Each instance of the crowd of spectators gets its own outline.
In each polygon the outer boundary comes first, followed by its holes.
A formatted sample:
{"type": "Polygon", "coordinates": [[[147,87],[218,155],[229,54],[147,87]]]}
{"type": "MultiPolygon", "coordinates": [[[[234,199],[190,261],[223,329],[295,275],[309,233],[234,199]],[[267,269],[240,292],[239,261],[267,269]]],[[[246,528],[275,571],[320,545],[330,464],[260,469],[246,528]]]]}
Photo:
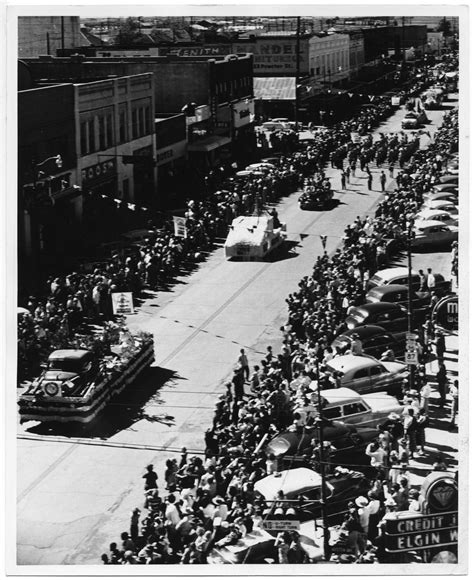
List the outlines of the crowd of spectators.
{"type": "Polygon", "coordinates": [[[19,379],[24,380],[38,373],[42,362],[52,349],[66,347],[78,332],[88,333],[88,325],[100,323],[112,318],[111,292],[132,291],[136,296],[144,289],[157,290],[161,284],[171,281],[185,263],[194,263],[202,259],[216,238],[225,236],[233,219],[239,215],[251,214],[255,207],[263,208],[267,204],[302,187],[305,179],[316,175],[320,180],[324,175],[324,166],[330,152],[350,142],[353,129],[369,132],[392,112],[391,105],[381,98],[376,98],[371,106],[363,110],[354,122],[342,122],[329,131],[321,133],[303,150],[299,150],[294,138],[288,141],[293,151],[276,159],[272,168],[242,176],[212,170],[208,180],[208,197],[202,201],[188,200],[185,214],[187,235],[183,237],[175,236],[172,221],[159,228],[150,220],[147,237],[124,250],[113,252],[110,258],[98,265],[90,272],[75,271],[67,275],[48,279],[41,294],[30,296],[19,312],[18,323],[19,379]]]}
{"type": "MultiPolygon", "coordinates": [[[[340,247],[331,258],[326,252],[317,259],[312,274],[300,280],[298,290],[288,297],[289,318],[282,330],[283,341],[279,353],[268,347],[265,356],[250,369],[246,353],[241,351],[231,379],[216,404],[213,423],[205,435],[205,455],[189,457],[184,448],[180,459],[167,459],[164,481],[159,484],[150,465],[145,476],[145,516],[140,520],[140,510],[132,512],[130,531],[122,534],[122,545],[111,544],[110,553],[101,556],[105,564],[206,563],[213,548],[234,544],[259,529],[270,512],[270,506],[254,490],[254,483],[282,467],[274,456],[266,454],[263,443],[284,430],[297,431],[313,427],[318,416],[317,397],[310,385],[319,380],[323,389],[331,385],[332,377],[325,370],[325,363],[344,352],[330,347],[333,339],[343,331],[348,309],[363,302],[369,277],[384,264],[390,252],[390,241],[405,241],[411,216],[422,203],[423,195],[442,174],[450,154],[456,152],[458,140],[457,111],[445,113],[443,124],[426,150],[418,150],[418,142],[403,159],[393,158],[399,169],[394,190],[387,191],[373,218],[357,218],[354,224],[347,227],[340,247]]],[[[422,348],[413,386],[406,384],[403,393],[403,414],[390,414],[386,421],[378,426],[379,436],[364,449],[370,461],[367,491],[348,503],[334,548],[333,561],[366,563],[390,561],[384,546],[383,531],[388,513],[405,510],[421,512],[420,492],[413,482],[412,459],[425,455],[425,430],[429,424],[431,387],[425,376],[425,364],[434,353],[442,372],[445,347],[442,335],[434,335],[430,323],[418,328],[422,348]]],[[[331,149],[346,152],[338,161],[342,169],[355,163],[360,171],[366,171],[371,160],[377,162],[377,151],[393,144],[403,151],[407,141],[393,137],[381,138],[373,156],[366,157],[367,148],[374,146],[371,138],[355,145],[350,141],[351,123],[340,123],[327,137],[331,149]]],[[[304,563],[310,559],[298,533],[287,532],[275,537],[276,563],[304,563]]],[[[334,449],[326,441],[322,458],[316,443],[303,451],[298,464],[318,471],[323,461],[330,472],[343,475],[348,471],[332,460],[334,449]]],[[[311,165],[310,172],[323,171],[324,153],[314,159],[310,146],[302,163],[311,165]]],[[[386,113],[383,106],[368,114],[367,131],[372,131],[386,113]]],[[[274,507],[275,513],[293,515],[281,492],[274,507]]],[[[441,454],[434,458],[432,470],[445,471],[449,468],[441,454]]],[[[447,380],[445,372],[438,383],[443,406],[447,380]]],[[[457,382],[451,387],[453,402],[452,421],[456,415],[457,382]]],[[[299,163],[298,156],[280,163],[299,163]]]]}

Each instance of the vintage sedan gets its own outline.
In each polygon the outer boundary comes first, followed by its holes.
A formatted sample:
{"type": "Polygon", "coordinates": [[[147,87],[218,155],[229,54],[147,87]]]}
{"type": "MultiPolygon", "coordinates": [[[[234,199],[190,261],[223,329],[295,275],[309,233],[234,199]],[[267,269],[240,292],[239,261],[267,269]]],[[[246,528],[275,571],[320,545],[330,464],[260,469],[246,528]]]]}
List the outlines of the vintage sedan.
{"type": "Polygon", "coordinates": [[[363,350],[365,354],[379,358],[381,357],[383,353],[389,349],[393,351],[396,357],[402,356],[405,351],[405,332],[393,334],[387,331],[382,327],[374,325],[365,325],[347,331],[337,337],[331,344],[332,348],[338,347],[345,349],[351,346],[353,333],[357,333],[362,345],[363,350]]]}
{"type": "Polygon", "coordinates": [[[458,175],[453,175],[445,174],[439,178],[439,182],[441,183],[445,183],[458,184],[458,175]]]}
{"type": "Polygon", "coordinates": [[[317,562],[324,559],[324,553],[321,538],[317,538],[314,523],[310,521],[302,522],[294,516],[279,517],[275,516],[266,519],[265,525],[269,530],[256,527],[249,533],[232,544],[223,546],[217,542],[207,558],[208,564],[270,564],[278,562],[278,548],[275,544],[275,538],[279,531],[275,523],[280,519],[290,520],[294,518],[295,524],[295,530],[298,529],[298,536],[303,549],[306,553],[310,562],[317,562]]]}
{"type": "Polygon", "coordinates": [[[456,204],[453,203],[446,200],[429,200],[423,204],[423,205],[420,209],[421,212],[425,209],[434,210],[439,210],[447,212],[454,216],[458,216],[459,210],[456,204]]]}
{"type": "Polygon", "coordinates": [[[353,390],[345,387],[325,390],[322,393],[322,416],[330,420],[340,420],[347,424],[352,424],[358,427],[376,427],[387,420],[389,415],[393,413],[401,416],[404,408],[395,397],[391,396],[386,393],[378,393],[374,396],[368,395],[361,395],[353,390]]]}
{"type": "MultiPolygon", "coordinates": [[[[293,506],[301,521],[305,521],[321,517],[322,486],[323,482],[320,474],[310,469],[302,467],[274,473],[256,482],[254,488],[257,493],[266,501],[271,510],[280,491],[288,502],[288,506],[293,506]],[[297,503],[291,500],[299,500],[297,503]]],[[[342,520],[343,513],[347,510],[347,503],[362,494],[367,493],[370,484],[362,472],[343,469],[326,476],[326,497],[328,514],[333,516],[333,522],[342,520]]]]}
{"type": "MultiPolygon", "coordinates": [[[[352,425],[337,421],[324,420],[322,427],[323,440],[330,442],[334,450],[331,454],[335,459],[342,456],[346,456],[365,449],[366,445],[377,437],[378,431],[374,428],[363,427],[359,429],[352,425]]],[[[312,450],[312,439],[319,443],[319,427],[306,427],[290,428],[275,436],[268,444],[265,449],[267,455],[271,454],[280,460],[282,466],[287,463],[293,465],[310,447],[312,450]]]]}
{"type": "Polygon", "coordinates": [[[457,192],[451,191],[433,191],[428,193],[423,196],[424,199],[424,203],[428,203],[432,201],[443,201],[457,205],[459,197],[457,192]]]}
{"type": "MultiPolygon", "coordinates": [[[[396,267],[394,268],[389,268],[377,271],[368,282],[368,289],[389,284],[399,284],[408,285],[408,271],[406,267],[396,267]]],[[[451,289],[450,282],[445,280],[441,274],[436,273],[435,275],[436,289],[446,291],[451,289]]],[[[418,276],[418,273],[412,269],[411,273],[412,279],[416,280],[418,276]]]]}
{"type": "Polygon", "coordinates": [[[441,246],[446,245],[458,240],[459,227],[451,225],[445,225],[436,221],[416,221],[414,224],[414,237],[411,242],[412,248],[420,248],[430,246],[441,246]]]}
{"type": "Polygon", "coordinates": [[[435,193],[445,192],[449,192],[453,194],[458,194],[459,192],[459,187],[458,183],[437,183],[432,186],[431,190],[435,193]]]}
{"type": "Polygon", "coordinates": [[[348,315],[345,321],[347,328],[351,329],[368,324],[380,326],[392,332],[406,332],[408,327],[407,312],[406,308],[396,303],[382,302],[369,302],[359,306],[350,307],[348,315]]]}
{"type": "Polygon", "coordinates": [[[415,219],[421,221],[434,221],[441,222],[446,225],[451,225],[458,226],[458,214],[452,214],[442,210],[437,210],[425,209],[416,214],[415,219]]]}
{"type": "Polygon", "coordinates": [[[423,110],[417,113],[413,111],[407,113],[401,123],[401,129],[417,129],[422,125],[427,122],[426,114],[423,110]]]}
{"type": "MultiPolygon", "coordinates": [[[[387,285],[373,288],[367,292],[366,297],[367,303],[374,303],[383,302],[400,304],[405,307],[408,307],[409,299],[409,289],[408,285],[396,284],[387,285]]],[[[415,310],[425,310],[429,307],[430,301],[430,292],[417,292],[416,289],[419,285],[418,282],[419,282],[418,278],[412,279],[412,308],[415,310]]]]}
{"type": "Polygon", "coordinates": [[[386,361],[382,362],[372,357],[364,355],[356,355],[349,354],[336,357],[326,363],[326,368],[332,376],[335,384],[339,387],[347,387],[361,394],[371,393],[385,391],[389,394],[395,396],[400,396],[402,383],[408,377],[408,369],[405,364],[398,362],[390,362],[386,361]]]}

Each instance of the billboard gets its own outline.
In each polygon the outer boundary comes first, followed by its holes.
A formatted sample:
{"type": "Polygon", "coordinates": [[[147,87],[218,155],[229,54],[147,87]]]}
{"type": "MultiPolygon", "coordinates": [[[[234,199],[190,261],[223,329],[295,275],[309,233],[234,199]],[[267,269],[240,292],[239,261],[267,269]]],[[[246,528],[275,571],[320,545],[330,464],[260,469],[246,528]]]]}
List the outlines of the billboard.
{"type": "MultiPolygon", "coordinates": [[[[285,76],[296,76],[297,65],[296,37],[292,38],[269,38],[261,37],[254,40],[255,41],[233,43],[233,53],[252,53],[254,56],[254,76],[269,75],[276,76],[280,75],[285,76]]],[[[308,51],[308,39],[300,39],[300,76],[308,75],[309,70],[308,51]]]]}

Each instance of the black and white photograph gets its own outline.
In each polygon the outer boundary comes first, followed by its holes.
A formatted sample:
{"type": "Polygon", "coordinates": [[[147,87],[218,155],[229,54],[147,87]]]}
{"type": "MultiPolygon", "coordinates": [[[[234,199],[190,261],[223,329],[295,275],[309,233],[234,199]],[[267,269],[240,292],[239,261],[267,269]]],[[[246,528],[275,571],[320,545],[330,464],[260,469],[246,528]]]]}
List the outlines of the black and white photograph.
{"type": "Polygon", "coordinates": [[[468,552],[469,189],[468,182],[469,7],[436,2],[424,5],[248,4],[7,6],[6,281],[6,423],[7,567],[10,575],[189,576],[467,574],[468,552]]]}

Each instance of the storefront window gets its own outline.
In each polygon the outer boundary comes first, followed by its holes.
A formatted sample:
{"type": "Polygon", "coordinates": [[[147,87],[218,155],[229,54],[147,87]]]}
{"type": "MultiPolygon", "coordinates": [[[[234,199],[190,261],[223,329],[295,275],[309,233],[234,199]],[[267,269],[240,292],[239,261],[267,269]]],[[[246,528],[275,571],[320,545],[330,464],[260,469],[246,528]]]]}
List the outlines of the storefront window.
{"type": "Polygon", "coordinates": [[[95,134],[94,119],[90,119],[92,120],[87,121],[88,131],[88,144],[87,153],[90,153],[95,151],[96,150],[95,139],[95,134]]]}
{"type": "Polygon", "coordinates": [[[108,113],[106,119],[106,141],[107,147],[110,147],[114,145],[113,130],[113,117],[111,113],[108,113]]]}
{"type": "Polygon", "coordinates": [[[80,138],[81,154],[84,155],[88,153],[88,148],[87,127],[87,122],[81,122],[80,125],[80,138]]]}
{"type": "Polygon", "coordinates": [[[103,150],[106,149],[106,142],[105,121],[105,117],[102,116],[98,118],[99,134],[99,150],[103,150]]]}
{"type": "Polygon", "coordinates": [[[128,133],[127,128],[127,116],[126,109],[121,109],[119,115],[119,139],[120,143],[124,143],[128,140],[127,137],[128,133]]]}

